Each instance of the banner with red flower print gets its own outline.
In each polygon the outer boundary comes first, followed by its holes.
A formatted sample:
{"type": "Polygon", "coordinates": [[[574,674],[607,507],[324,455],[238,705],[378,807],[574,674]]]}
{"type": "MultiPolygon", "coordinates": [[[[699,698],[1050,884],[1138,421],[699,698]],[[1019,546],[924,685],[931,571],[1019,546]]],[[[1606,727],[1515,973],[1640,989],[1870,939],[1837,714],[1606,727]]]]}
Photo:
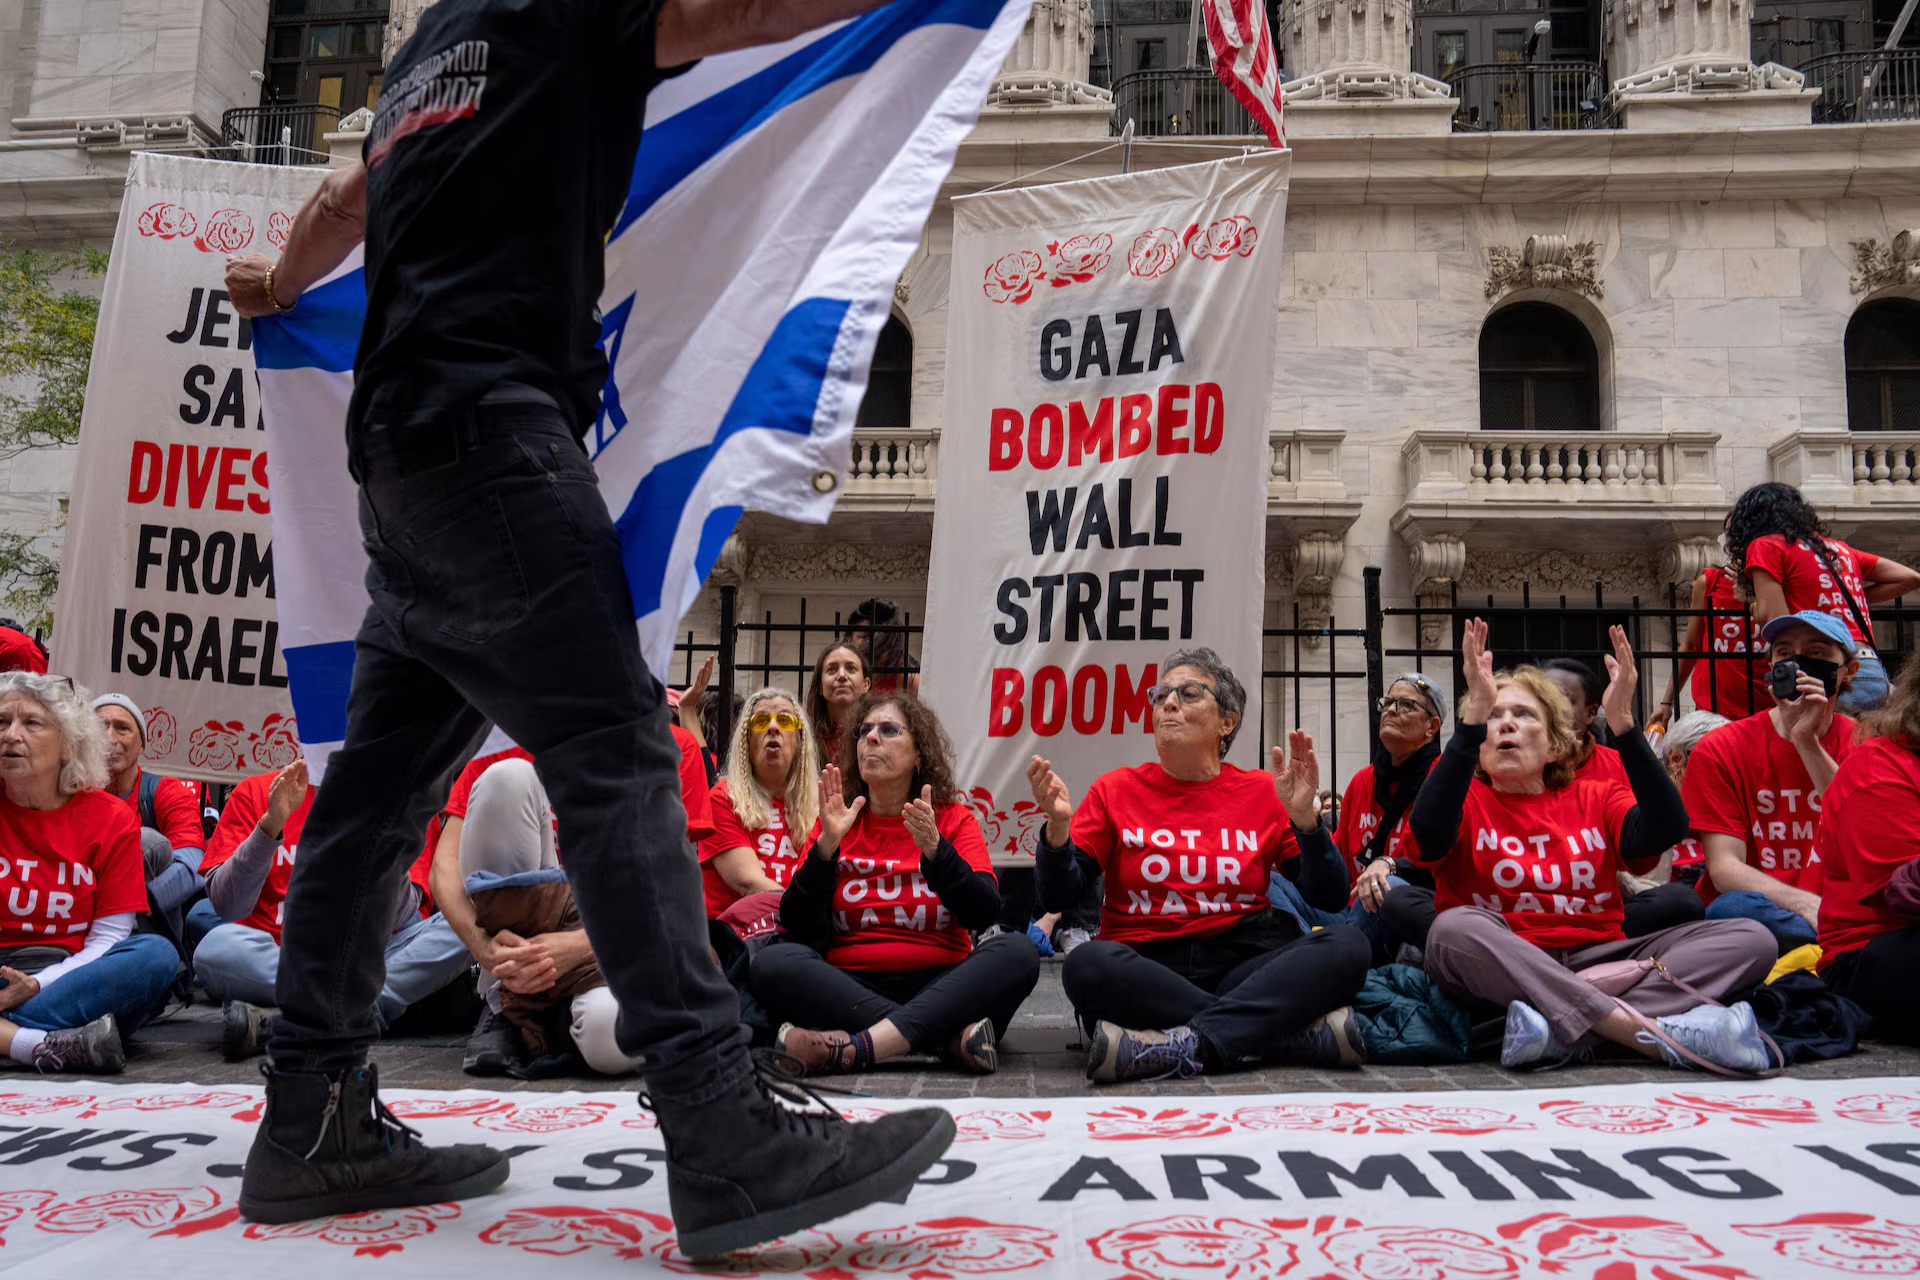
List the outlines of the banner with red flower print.
{"type": "MultiPolygon", "coordinates": [[[[958,1140],[905,1197],[700,1267],[676,1250],[655,1123],[631,1093],[384,1092],[395,1114],[434,1143],[483,1142],[513,1151],[513,1174],[502,1192],[476,1199],[273,1225],[247,1223],[236,1208],[241,1165],[263,1108],[258,1088],[0,1080],[0,1269],[39,1276],[110,1275],[137,1257],[142,1272],[315,1278],[378,1273],[391,1278],[462,1276],[787,1276],[829,1280],[1806,1280],[1920,1275],[1920,1089],[1911,1078],[1710,1083],[1676,1072],[1672,1085],[1521,1089],[1491,1092],[952,1099],[958,1140]]],[[[855,1120],[914,1104],[863,1099],[844,1110],[855,1120]]]]}
{"type": "Polygon", "coordinates": [[[232,310],[222,283],[227,256],[283,247],[295,211],[318,182],[321,171],[287,166],[255,166],[140,153],[132,157],[93,349],[54,616],[50,665],[93,692],[125,692],[142,707],[146,721],[145,766],[159,774],[224,783],[289,764],[299,753],[276,612],[266,444],[251,353],[252,327],[232,310]]]}
{"type": "MultiPolygon", "coordinates": [[[[956,777],[999,862],[1032,852],[1039,820],[1024,773],[1032,753],[1046,754],[1078,795],[1102,772],[1152,758],[1150,691],[1166,654],[1195,645],[1215,648],[1257,697],[1261,657],[1272,350],[1290,155],[1264,151],[1235,159],[956,199],[944,414],[930,567],[921,688],[956,744],[956,777]]],[[[1241,734],[1233,763],[1254,765],[1258,734],[1241,734]]]]}

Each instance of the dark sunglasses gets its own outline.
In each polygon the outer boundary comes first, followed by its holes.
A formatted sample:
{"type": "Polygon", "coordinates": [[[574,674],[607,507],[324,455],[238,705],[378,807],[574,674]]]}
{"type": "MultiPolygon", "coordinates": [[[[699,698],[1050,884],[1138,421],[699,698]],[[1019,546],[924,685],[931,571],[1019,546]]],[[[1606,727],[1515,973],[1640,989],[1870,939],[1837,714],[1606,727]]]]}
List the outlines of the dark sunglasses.
{"type": "Polygon", "coordinates": [[[856,733],[856,739],[863,739],[876,730],[883,739],[891,740],[907,734],[908,730],[905,725],[891,721],[867,721],[858,726],[856,733]]]}

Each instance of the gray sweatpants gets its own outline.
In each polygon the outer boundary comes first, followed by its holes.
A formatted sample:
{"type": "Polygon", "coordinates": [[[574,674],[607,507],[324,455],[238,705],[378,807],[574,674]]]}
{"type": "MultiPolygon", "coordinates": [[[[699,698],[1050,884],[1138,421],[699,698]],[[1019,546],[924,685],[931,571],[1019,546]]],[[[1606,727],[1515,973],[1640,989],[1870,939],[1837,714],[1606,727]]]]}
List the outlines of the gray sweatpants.
{"type": "Polygon", "coordinates": [[[1557,1041],[1571,1048],[1595,1044],[1590,1029],[1620,1003],[1651,1017],[1682,1013],[1702,1003],[1652,970],[1617,1001],[1578,976],[1580,970],[1611,961],[1658,958],[1671,973],[1713,999],[1722,1000],[1763,980],[1778,957],[1778,945],[1766,927],[1748,920],[1699,921],[1642,937],[1556,950],[1544,949],[1516,935],[1498,912],[1463,905],[1439,913],[1425,947],[1425,968],[1449,995],[1505,1006],[1519,999],[1542,1013],[1557,1041]]]}

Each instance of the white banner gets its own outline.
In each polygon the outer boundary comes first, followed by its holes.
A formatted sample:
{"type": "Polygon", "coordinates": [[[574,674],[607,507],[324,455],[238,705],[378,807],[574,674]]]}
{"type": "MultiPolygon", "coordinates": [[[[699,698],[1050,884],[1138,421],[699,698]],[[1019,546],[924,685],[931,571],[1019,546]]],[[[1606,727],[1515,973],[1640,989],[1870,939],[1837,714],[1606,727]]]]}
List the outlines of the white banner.
{"type": "MultiPolygon", "coordinates": [[[[1103,771],[1152,758],[1149,692],[1169,651],[1210,645],[1249,689],[1248,715],[1258,715],[1272,360],[1289,153],[1263,152],[1237,159],[956,199],[945,406],[924,641],[922,688],[957,746],[956,772],[998,858],[1031,849],[1037,820],[1023,772],[1030,753],[1046,754],[1078,795],[1103,771]]],[[[1233,762],[1256,767],[1258,732],[1241,733],[1233,762]]]]}
{"type": "Polygon", "coordinates": [[[138,153],[132,156],[94,344],[55,610],[51,667],[94,691],[125,692],[143,707],[147,723],[146,761],[157,773],[227,782],[289,763],[298,752],[275,602],[266,450],[251,355],[252,327],[232,310],[222,282],[229,253],[278,252],[299,206],[320,178],[314,169],[244,165],[138,153]]]}
{"type": "MultiPolygon", "coordinates": [[[[383,1092],[394,1113],[434,1143],[485,1142],[512,1152],[512,1177],[497,1195],[272,1226],[241,1221],[236,1206],[242,1163],[261,1115],[259,1088],[10,1081],[0,1087],[0,1268],[38,1277],[145,1274],[322,1277],[793,1275],[811,1280],[960,1280],[1020,1276],[1044,1280],[1778,1280],[1920,1274],[1919,1090],[1909,1078],[1717,1083],[1675,1072],[1671,1083],[1490,1092],[953,1099],[959,1140],[899,1203],[884,1203],[711,1266],[695,1267],[675,1250],[658,1130],[631,1093],[383,1092]]],[[[844,1107],[862,1119],[919,1100],[844,1107]]]]}

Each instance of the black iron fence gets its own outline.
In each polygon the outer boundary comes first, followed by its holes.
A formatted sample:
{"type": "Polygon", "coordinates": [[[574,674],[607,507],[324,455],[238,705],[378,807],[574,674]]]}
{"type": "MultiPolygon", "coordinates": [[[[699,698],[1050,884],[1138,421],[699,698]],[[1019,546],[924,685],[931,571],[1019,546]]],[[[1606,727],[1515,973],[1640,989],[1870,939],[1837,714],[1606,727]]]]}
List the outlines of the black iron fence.
{"type": "Polygon", "coordinates": [[[1808,87],[1821,90],[1813,109],[1815,123],[1841,123],[1920,119],[1920,48],[1900,48],[1889,51],[1854,51],[1823,55],[1809,60],[1803,69],[1808,87]]]}
{"type": "Polygon", "coordinates": [[[1208,67],[1135,72],[1119,78],[1113,86],[1115,109],[1112,119],[1112,130],[1117,136],[1130,121],[1136,137],[1225,136],[1264,135],[1251,116],[1208,67]]]}
{"type": "Polygon", "coordinates": [[[337,130],[341,114],[337,107],[312,103],[289,103],[230,109],[222,115],[222,142],[233,158],[256,163],[283,165],[307,165],[325,159],[324,134],[337,130]]]}
{"type": "Polygon", "coordinates": [[[1571,130],[1608,128],[1607,89],[1599,63],[1566,61],[1538,63],[1501,62],[1463,66],[1446,78],[1460,104],[1452,122],[1457,132],[1571,130]]]}

